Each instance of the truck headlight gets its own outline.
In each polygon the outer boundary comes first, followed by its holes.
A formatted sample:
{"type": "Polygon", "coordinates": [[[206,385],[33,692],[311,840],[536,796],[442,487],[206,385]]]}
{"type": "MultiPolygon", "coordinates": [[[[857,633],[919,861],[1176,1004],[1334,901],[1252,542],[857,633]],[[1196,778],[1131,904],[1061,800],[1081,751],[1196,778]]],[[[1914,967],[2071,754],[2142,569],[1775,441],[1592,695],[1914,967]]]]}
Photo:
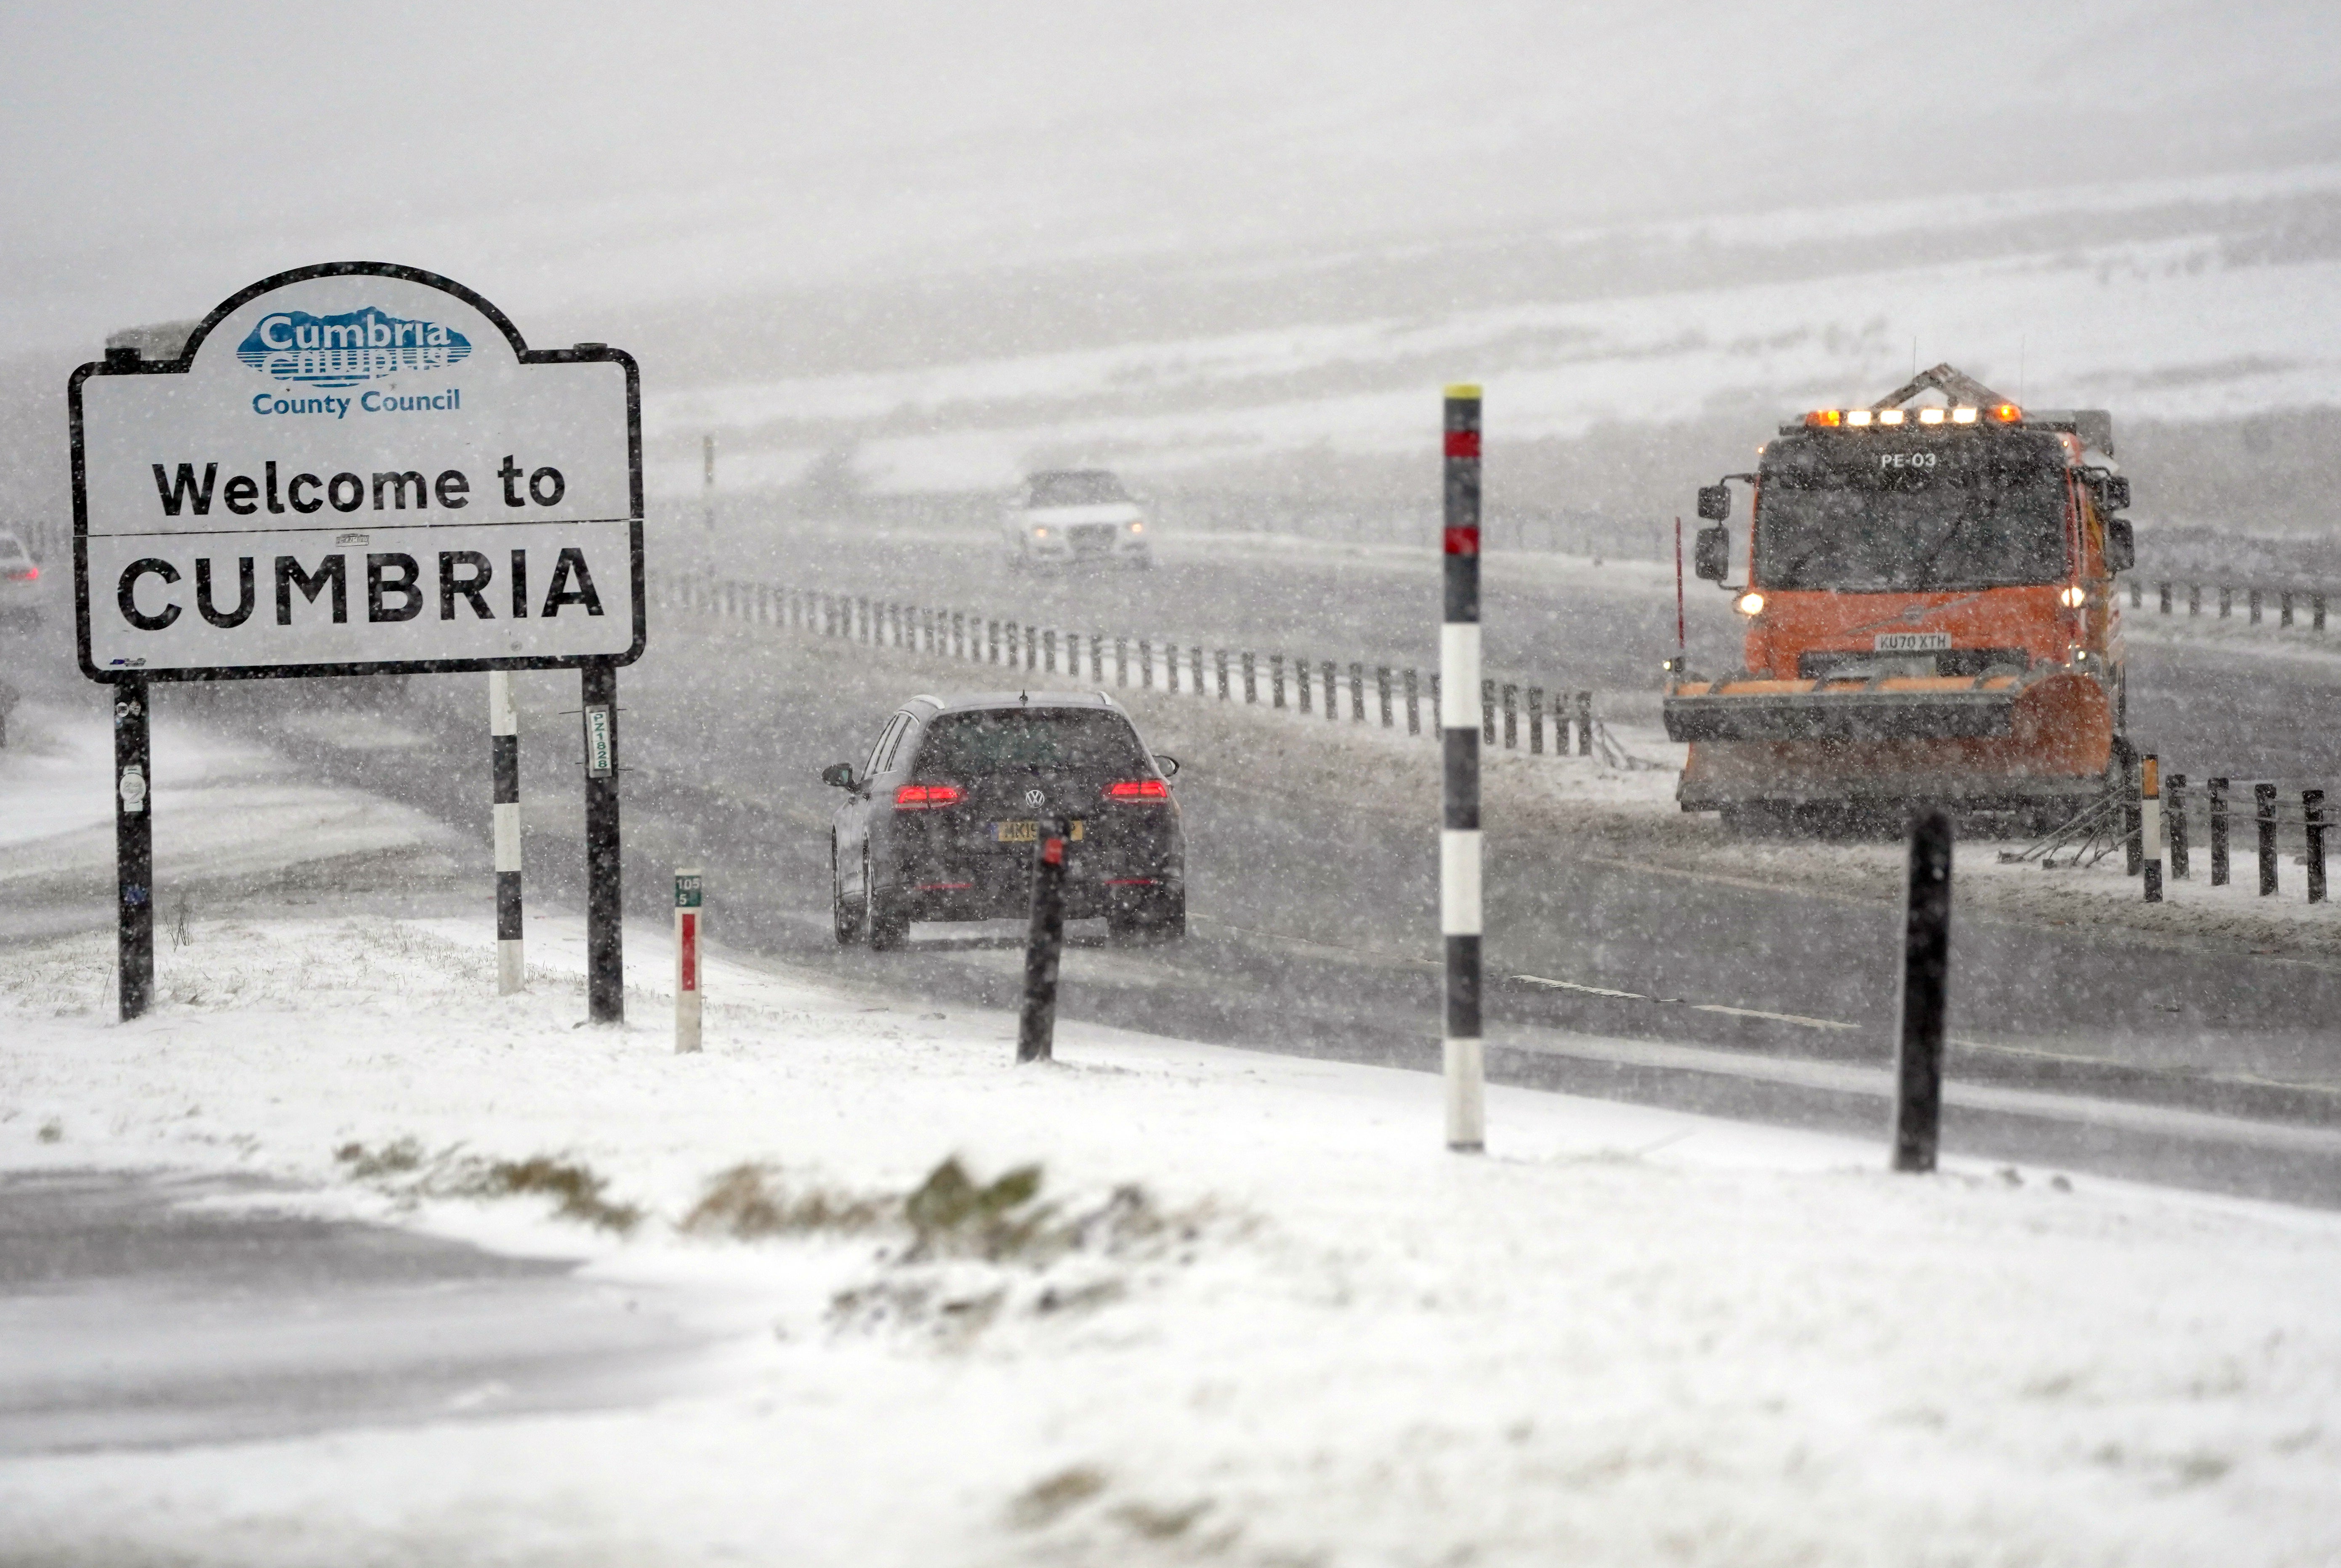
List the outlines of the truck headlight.
{"type": "Polygon", "coordinates": [[[1734,602],[1734,609],[1742,615],[1753,618],[1761,613],[1765,605],[1764,596],[1759,592],[1750,590],[1742,594],[1734,602]]]}

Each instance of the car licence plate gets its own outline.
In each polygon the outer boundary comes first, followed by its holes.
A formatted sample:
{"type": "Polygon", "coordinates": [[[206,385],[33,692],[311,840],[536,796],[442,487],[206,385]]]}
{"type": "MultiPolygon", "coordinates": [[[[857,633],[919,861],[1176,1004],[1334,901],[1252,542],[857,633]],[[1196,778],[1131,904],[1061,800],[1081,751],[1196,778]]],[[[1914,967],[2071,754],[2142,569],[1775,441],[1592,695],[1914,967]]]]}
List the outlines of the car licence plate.
{"type": "Polygon", "coordinates": [[[1877,652],[1918,652],[1948,650],[1951,647],[1950,635],[1946,631],[1879,633],[1874,638],[1873,650],[1877,652]]]}
{"type": "MultiPolygon", "coordinates": [[[[995,841],[1002,843],[1029,843],[1036,841],[1038,823],[1034,819],[1003,821],[993,824],[995,841]]],[[[1084,823],[1082,819],[1074,819],[1070,824],[1069,838],[1074,841],[1082,841],[1084,835],[1084,823]]]]}

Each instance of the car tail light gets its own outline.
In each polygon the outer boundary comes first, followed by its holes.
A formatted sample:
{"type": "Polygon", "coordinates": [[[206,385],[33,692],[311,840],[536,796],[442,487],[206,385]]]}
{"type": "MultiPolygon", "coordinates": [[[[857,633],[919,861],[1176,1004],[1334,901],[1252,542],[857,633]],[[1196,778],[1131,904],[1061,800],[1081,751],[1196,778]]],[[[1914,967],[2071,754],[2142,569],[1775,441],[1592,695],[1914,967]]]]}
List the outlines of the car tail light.
{"type": "Polygon", "coordinates": [[[40,575],[38,566],[28,566],[24,568],[10,570],[6,574],[10,581],[22,582],[36,581],[40,575]]]}
{"type": "Polygon", "coordinates": [[[956,805],[962,798],[962,792],[957,786],[947,784],[906,784],[898,788],[894,802],[897,810],[910,810],[937,809],[956,805]]]}
{"type": "Polygon", "coordinates": [[[1160,778],[1113,782],[1107,786],[1104,794],[1108,800],[1128,802],[1158,801],[1168,800],[1170,794],[1167,783],[1160,778]]]}

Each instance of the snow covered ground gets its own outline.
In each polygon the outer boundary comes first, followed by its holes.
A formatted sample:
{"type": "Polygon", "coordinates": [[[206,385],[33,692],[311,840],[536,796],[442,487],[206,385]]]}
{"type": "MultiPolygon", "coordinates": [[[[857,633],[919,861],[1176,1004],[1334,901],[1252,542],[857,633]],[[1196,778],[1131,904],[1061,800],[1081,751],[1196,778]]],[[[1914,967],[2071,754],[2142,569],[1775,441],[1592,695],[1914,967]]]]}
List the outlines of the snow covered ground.
{"type": "Polygon", "coordinates": [[[1056,1066],[1015,1068],[1009,1017],[929,1011],[732,961],[711,966],[706,1054],[670,1054],[656,931],[630,932],[630,1026],[583,1029],[581,933],[533,931],[532,992],[499,999],[485,923],[353,918],[205,923],[162,958],[160,1006],[134,1026],[113,1023],[100,935],[0,956],[0,1164],[234,1167],[314,1184],[322,1212],[381,1216],[512,1248],[585,1257],[591,1275],[692,1296],[722,1339],[722,1391],[591,1416],[497,1415],[492,1389],[440,1424],[259,1444],[15,1459],[0,1465],[0,1558],[48,1563],[1339,1563],[2327,1562],[2341,1547],[2332,1494],[2341,1458],[2341,1218],[2024,1171],[1888,1176],[1880,1146],[1499,1088],[1485,1159],[1442,1153],[1434,1080],[1077,1027],[1062,1031],[1056,1066]],[[607,1184],[566,1220],[547,1196],[456,1197],[493,1161],[569,1161],[607,1184]],[[932,1174],[953,1156],[979,1187],[1033,1164],[1038,1196],[953,1223],[932,1174]]]}
{"type": "MultiPolygon", "coordinates": [[[[153,809],[158,886],[169,890],[158,913],[167,922],[183,908],[249,893],[264,882],[305,898],[319,885],[427,884],[444,872],[451,835],[421,813],[367,793],[322,785],[263,748],[238,741],[166,710],[153,725],[153,809]]],[[[111,920],[114,866],[113,737],[95,695],[84,706],[26,701],[15,713],[9,747],[0,749],[0,939],[55,928],[58,921],[111,920]]]]}
{"type": "Polygon", "coordinates": [[[1592,246],[1630,259],[1590,290],[1558,278],[1543,296],[1444,311],[1428,288],[1420,307],[1370,316],[1328,313],[1261,329],[1155,337],[1061,351],[675,389],[645,402],[655,492],[695,496],[702,432],[723,443],[725,482],[751,489],[793,482],[817,457],[850,439],[860,479],[881,491],[1005,486],[1035,461],[1109,461],[1130,471],[1163,474],[1290,453],[1367,455],[1420,451],[1440,382],[1467,373],[1487,383],[1490,442],[1576,437],[1600,423],[1667,424],[1722,406],[1800,408],[1876,399],[1919,364],[1948,357],[2013,396],[2056,406],[2113,406],[2124,420],[2202,420],[2333,402],[2341,366],[2341,332],[2328,303],[2341,294],[2341,265],[2297,233],[2320,220],[2257,228],[2254,203],[2300,203],[2323,213],[2341,184],[2341,166],[2306,165],[2255,178],[2150,181],[1963,201],[1891,201],[1541,236],[1559,253],[1592,246]],[[1747,258],[1741,275],[1723,282],[1689,261],[1725,253],[1747,258]]]}

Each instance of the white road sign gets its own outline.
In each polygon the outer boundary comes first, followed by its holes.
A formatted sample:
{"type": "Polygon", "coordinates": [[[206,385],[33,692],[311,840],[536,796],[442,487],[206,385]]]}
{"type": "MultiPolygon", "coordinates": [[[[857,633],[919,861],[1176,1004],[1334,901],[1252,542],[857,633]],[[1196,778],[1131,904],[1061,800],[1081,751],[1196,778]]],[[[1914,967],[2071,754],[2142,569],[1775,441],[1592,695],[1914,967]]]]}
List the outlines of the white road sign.
{"type": "Polygon", "coordinates": [[[247,289],[212,313],[174,362],[108,362],[81,367],[70,382],[81,663],[92,678],[206,679],[389,671],[539,668],[638,658],[643,647],[639,385],[633,360],[603,345],[531,352],[501,312],[461,285],[426,273],[375,263],[338,263],[284,273],[247,289]]]}

